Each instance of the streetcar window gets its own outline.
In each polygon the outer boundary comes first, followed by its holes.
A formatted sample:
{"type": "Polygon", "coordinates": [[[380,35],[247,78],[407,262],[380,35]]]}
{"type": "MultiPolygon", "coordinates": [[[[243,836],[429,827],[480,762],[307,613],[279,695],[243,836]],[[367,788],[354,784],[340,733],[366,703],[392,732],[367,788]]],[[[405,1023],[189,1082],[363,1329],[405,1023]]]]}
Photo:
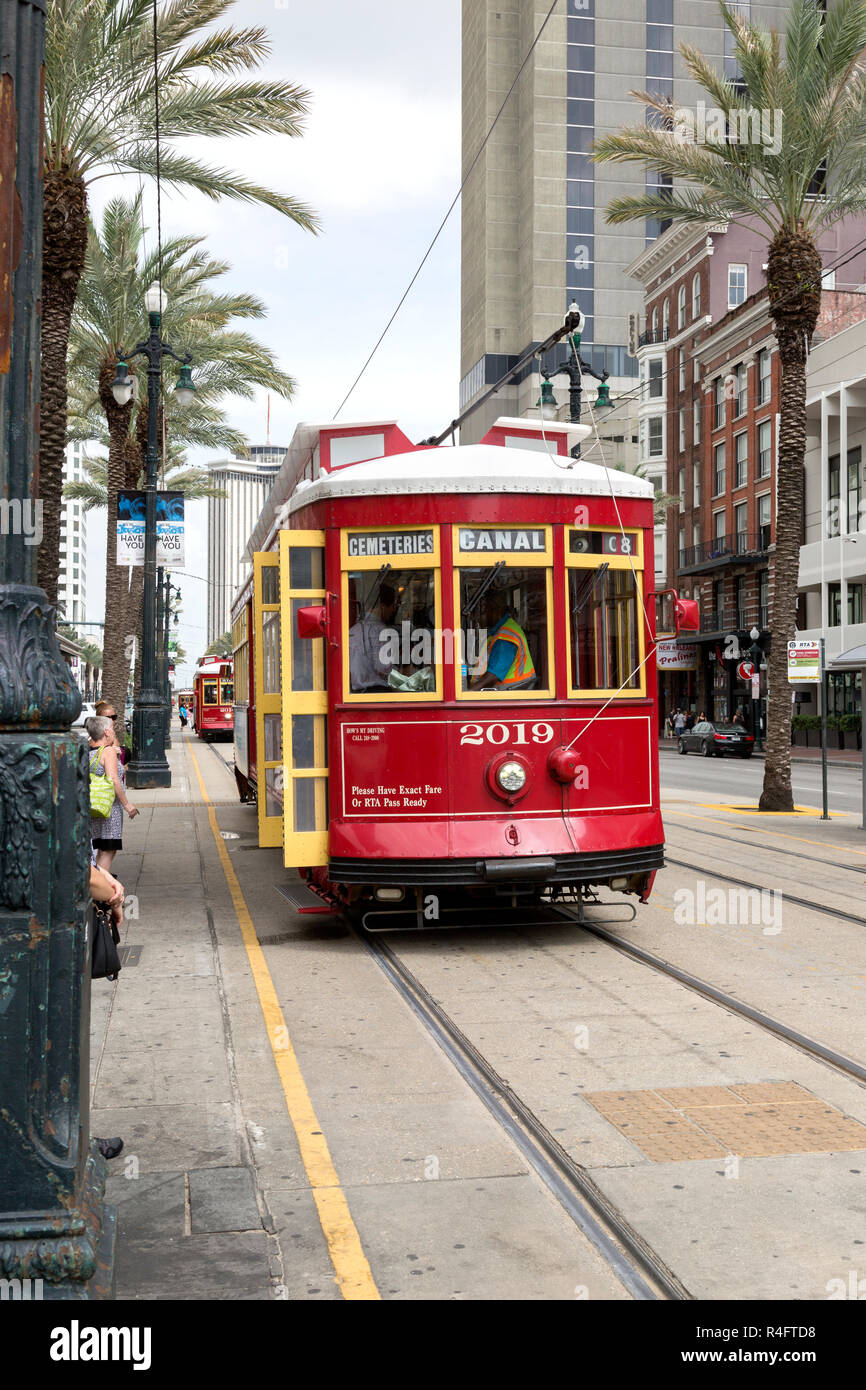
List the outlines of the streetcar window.
{"type": "MultiPolygon", "coordinates": [[[[262,629],[262,669],[263,693],[268,694],[279,693],[281,689],[280,651],[280,616],[277,612],[263,614],[262,629]]],[[[265,570],[262,577],[270,572],[265,570]]]]}
{"type": "Polygon", "coordinates": [[[569,596],[572,674],[572,687],[578,690],[601,690],[638,689],[641,682],[638,647],[637,607],[634,578],[629,570],[598,567],[569,570],[569,596]]]}
{"type": "Polygon", "coordinates": [[[504,694],[531,690],[546,691],[549,687],[548,658],[548,608],[547,569],[543,567],[521,567],[503,561],[495,566],[460,568],[460,605],[463,640],[462,690],[504,694]]]}
{"type": "Polygon", "coordinates": [[[217,705],[217,681],[205,681],[203,684],[203,703],[206,705],[217,705]]]}
{"type": "Polygon", "coordinates": [[[233,703],[233,683],[224,681],[221,684],[221,704],[229,704],[233,703]]]}
{"type": "Polygon", "coordinates": [[[398,569],[384,568],[380,570],[353,571],[348,574],[349,666],[350,689],[352,693],[402,694],[436,691],[435,596],[435,569],[398,569]]]}
{"type": "Polygon", "coordinates": [[[264,565],[261,571],[261,601],[263,605],[279,604],[279,568],[275,565],[264,565]]]}

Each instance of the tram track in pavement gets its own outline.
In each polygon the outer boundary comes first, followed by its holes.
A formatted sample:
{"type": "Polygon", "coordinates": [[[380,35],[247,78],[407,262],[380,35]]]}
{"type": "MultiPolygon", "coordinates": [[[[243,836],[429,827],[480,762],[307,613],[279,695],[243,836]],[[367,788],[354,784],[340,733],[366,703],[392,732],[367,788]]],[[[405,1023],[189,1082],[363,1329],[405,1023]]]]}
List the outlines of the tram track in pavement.
{"type": "Polygon", "coordinates": [[[351,924],[354,934],[461,1075],[585,1237],[590,1241],[635,1300],[689,1301],[694,1297],[569,1154],[466,1036],[451,1017],[384,941],[351,924]]]}
{"type": "MultiPolygon", "coordinates": [[[[759,845],[763,852],[797,858],[803,863],[815,864],[861,874],[866,873],[866,865],[843,863],[811,855],[805,855],[800,851],[764,844],[759,845]]],[[[729,842],[746,848],[755,849],[756,841],[727,835],[717,831],[682,825],[674,821],[677,828],[689,834],[702,835],[729,842]]],[[[768,833],[766,827],[754,827],[754,834],[768,833]]],[[[672,820],[678,813],[673,812],[671,816],[672,820]]],[[[740,830],[748,828],[740,826],[740,830]]]]}
{"type": "MultiPolygon", "coordinates": [[[[729,875],[706,865],[671,857],[665,854],[665,864],[696,871],[706,877],[733,884],[741,888],[750,889],[760,892],[772,891],[764,885],[749,882],[740,876],[729,875]]],[[[866,916],[847,912],[829,905],[798,897],[784,890],[784,898],[789,903],[860,926],[866,926],[866,916]]]]}

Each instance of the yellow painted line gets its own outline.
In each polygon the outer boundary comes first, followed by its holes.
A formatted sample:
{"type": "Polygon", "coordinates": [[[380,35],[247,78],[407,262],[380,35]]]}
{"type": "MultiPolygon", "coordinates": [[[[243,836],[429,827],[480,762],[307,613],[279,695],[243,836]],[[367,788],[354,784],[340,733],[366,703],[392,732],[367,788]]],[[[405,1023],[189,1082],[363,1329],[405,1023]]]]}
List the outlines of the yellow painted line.
{"type": "Polygon", "coordinates": [[[195,754],[190,746],[188,750],[192,759],[242,936],[288,1111],[298,1142],[304,1168],[309,1180],[338,1285],[345,1300],[378,1300],[381,1296],[376,1285],[309,1094],[293,1047],[273,982],[235,871],[219,830],[212,804],[206,790],[195,754]]]}
{"type": "MultiPolygon", "coordinates": [[[[761,833],[781,838],[787,838],[797,842],[810,844],[823,848],[828,848],[828,842],[815,840],[807,837],[798,836],[785,832],[781,832],[763,825],[761,833]]],[[[712,824],[720,824],[745,830],[750,828],[738,826],[736,822],[715,817],[705,817],[680,811],[670,813],[678,817],[693,819],[712,824]]],[[[857,850],[849,846],[839,846],[835,844],[831,847],[840,852],[866,858],[866,851],[857,850]]]]}

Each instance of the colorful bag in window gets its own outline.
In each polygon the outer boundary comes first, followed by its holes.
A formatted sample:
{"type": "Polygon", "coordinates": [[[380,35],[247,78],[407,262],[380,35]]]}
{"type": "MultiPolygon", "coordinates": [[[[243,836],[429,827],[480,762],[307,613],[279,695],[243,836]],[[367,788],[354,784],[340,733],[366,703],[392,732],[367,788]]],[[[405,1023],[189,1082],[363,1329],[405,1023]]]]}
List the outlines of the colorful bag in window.
{"type": "Polygon", "coordinates": [[[99,768],[103,750],[99,750],[96,756],[96,764],[91,759],[90,766],[90,798],[91,816],[101,818],[105,818],[110,815],[115,799],[115,790],[113,782],[104,772],[100,773],[94,769],[99,768]]]}

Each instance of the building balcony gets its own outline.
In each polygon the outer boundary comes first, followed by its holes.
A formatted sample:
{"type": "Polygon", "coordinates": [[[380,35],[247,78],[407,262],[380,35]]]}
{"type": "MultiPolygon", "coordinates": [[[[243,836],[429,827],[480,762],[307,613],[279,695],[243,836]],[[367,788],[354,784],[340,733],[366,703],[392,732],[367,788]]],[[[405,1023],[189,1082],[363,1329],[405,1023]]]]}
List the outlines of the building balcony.
{"type": "Polygon", "coordinates": [[[647,329],[638,336],[638,347],[663,343],[668,341],[671,335],[669,329],[656,329],[658,330],[647,329]]]}
{"type": "Polygon", "coordinates": [[[757,627],[762,633],[767,630],[768,610],[751,603],[743,608],[733,607],[702,612],[700,622],[700,633],[702,637],[712,637],[716,638],[733,633],[748,634],[752,627],[757,627]]]}
{"type": "Polygon", "coordinates": [[[754,533],[740,532],[723,536],[680,550],[678,569],[679,574],[697,573],[744,563],[758,562],[766,556],[770,543],[770,526],[762,526],[754,533]]]}

